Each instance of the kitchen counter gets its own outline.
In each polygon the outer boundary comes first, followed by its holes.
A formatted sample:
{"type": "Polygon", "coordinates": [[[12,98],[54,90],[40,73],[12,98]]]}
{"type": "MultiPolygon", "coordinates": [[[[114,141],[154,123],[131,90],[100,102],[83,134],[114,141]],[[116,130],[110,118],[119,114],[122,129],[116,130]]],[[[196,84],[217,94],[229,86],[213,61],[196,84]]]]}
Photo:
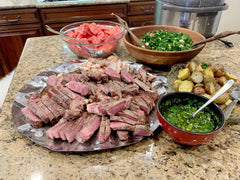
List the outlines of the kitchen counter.
{"type": "Polygon", "coordinates": [[[20,0],[22,1],[16,0],[0,0],[0,10],[3,9],[25,8],[30,8],[34,7],[39,8],[46,8],[59,7],[74,6],[89,5],[108,4],[127,3],[133,1],[143,1],[141,0],[81,0],[75,1],[77,0],[67,1],[49,2],[42,2],[42,0],[20,0]]]}
{"type": "MultiPolygon", "coordinates": [[[[240,123],[230,123],[226,124],[222,131],[212,140],[205,144],[190,147],[181,145],[176,143],[163,132],[159,133],[156,138],[149,138],[130,146],[116,149],[85,153],[68,153],[54,152],[47,149],[34,143],[20,133],[11,120],[11,108],[16,94],[23,85],[40,72],[47,70],[57,64],[62,62],[77,59],[64,45],[59,36],[49,36],[28,39],[17,67],[1,112],[0,119],[0,179],[107,179],[188,179],[240,179],[240,123]]],[[[240,45],[236,44],[231,48],[227,48],[220,42],[217,41],[207,44],[203,51],[194,59],[198,61],[205,61],[224,64],[227,70],[233,73],[240,78],[240,73],[239,69],[240,65],[240,45]]],[[[135,60],[128,53],[122,43],[117,51],[117,53],[122,60],[135,60]]]]}

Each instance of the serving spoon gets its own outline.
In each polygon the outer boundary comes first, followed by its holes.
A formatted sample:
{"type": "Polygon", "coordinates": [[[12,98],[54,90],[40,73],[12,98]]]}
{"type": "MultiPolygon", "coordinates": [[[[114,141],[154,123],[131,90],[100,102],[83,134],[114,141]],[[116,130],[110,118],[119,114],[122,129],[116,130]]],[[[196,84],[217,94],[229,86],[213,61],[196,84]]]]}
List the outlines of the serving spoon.
{"type": "Polygon", "coordinates": [[[228,80],[213,96],[204,104],[194,113],[192,115],[193,119],[195,117],[197,113],[198,113],[212,102],[224,93],[234,84],[234,80],[228,80]]]}
{"type": "Polygon", "coordinates": [[[196,42],[193,43],[192,46],[196,46],[197,45],[202,44],[216,40],[221,39],[219,38],[223,38],[234,34],[240,34],[240,31],[226,31],[222,32],[218,34],[204,40],[203,40],[196,42]]]}
{"type": "Polygon", "coordinates": [[[147,45],[140,40],[130,29],[128,26],[127,22],[117,15],[113,13],[110,14],[114,16],[118,19],[118,20],[121,25],[125,28],[128,33],[129,33],[136,43],[138,45],[141,47],[148,49],[150,49],[147,45]]]}

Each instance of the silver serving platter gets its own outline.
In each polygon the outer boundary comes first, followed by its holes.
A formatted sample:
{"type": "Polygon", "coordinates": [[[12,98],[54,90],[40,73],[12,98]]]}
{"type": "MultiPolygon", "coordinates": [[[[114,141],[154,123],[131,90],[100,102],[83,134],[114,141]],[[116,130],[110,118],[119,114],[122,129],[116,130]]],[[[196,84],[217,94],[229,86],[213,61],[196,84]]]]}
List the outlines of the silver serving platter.
{"type": "MultiPolygon", "coordinates": [[[[107,142],[100,144],[97,139],[97,133],[94,134],[92,138],[85,143],[81,144],[76,141],[69,143],[67,141],[63,141],[59,139],[53,140],[46,137],[45,132],[51,126],[45,126],[41,128],[33,128],[25,118],[21,111],[26,105],[27,100],[31,93],[36,92],[42,92],[46,86],[46,81],[50,75],[57,74],[63,72],[63,73],[74,72],[76,67],[88,61],[86,60],[80,60],[82,61],[65,62],[57,65],[47,71],[41,73],[34,77],[18,91],[14,102],[12,106],[12,120],[20,133],[27,137],[32,141],[39,145],[47,148],[53,151],[70,152],[85,152],[103,150],[122,147],[131,145],[139,142],[145,139],[141,136],[134,136],[130,137],[127,141],[121,141],[113,135],[111,135],[107,142]]],[[[158,89],[158,94],[163,95],[166,91],[165,85],[167,81],[165,76],[156,75],[159,73],[151,73],[157,77],[157,81],[154,82],[153,86],[158,89]]],[[[153,132],[160,128],[160,124],[157,117],[156,107],[149,116],[150,128],[153,132]]],[[[131,66],[133,66],[138,69],[138,68],[142,68],[143,65],[129,62],[131,66]]]]}

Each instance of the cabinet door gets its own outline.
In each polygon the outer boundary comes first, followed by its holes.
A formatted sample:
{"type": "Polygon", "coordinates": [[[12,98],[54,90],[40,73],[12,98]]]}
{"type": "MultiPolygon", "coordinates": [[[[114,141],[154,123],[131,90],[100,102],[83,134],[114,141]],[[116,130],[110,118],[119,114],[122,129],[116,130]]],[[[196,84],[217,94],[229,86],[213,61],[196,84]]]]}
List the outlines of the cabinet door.
{"type": "MultiPolygon", "coordinates": [[[[110,14],[114,13],[118,15],[123,18],[127,18],[126,17],[127,4],[112,4],[110,5],[96,5],[86,6],[72,7],[54,8],[40,9],[40,13],[43,25],[43,26],[47,24],[57,30],[59,30],[64,26],[71,23],[79,21],[98,20],[103,20],[118,21],[115,17],[110,14]]],[[[44,26],[44,31],[45,35],[52,35],[52,33],[48,32],[44,26]]]]}
{"type": "Polygon", "coordinates": [[[27,38],[40,36],[42,34],[41,31],[41,25],[39,24],[28,24],[26,25],[3,26],[0,26],[0,63],[4,72],[4,74],[7,74],[13,70],[17,65],[27,38]]]}

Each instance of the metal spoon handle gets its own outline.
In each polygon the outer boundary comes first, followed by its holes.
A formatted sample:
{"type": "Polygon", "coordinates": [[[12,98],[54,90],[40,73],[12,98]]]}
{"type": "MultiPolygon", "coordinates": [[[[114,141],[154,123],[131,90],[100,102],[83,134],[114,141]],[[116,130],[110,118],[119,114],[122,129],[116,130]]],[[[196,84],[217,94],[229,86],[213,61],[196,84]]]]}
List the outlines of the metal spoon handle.
{"type": "Polygon", "coordinates": [[[226,121],[228,119],[233,109],[237,103],[239,101],[236,99],[233,101],[232,101],[224,111],[224,116],[226,121]]]}
{"type": "Polygon", "coordinates": [[[213,95],[215,96],[213,96],[202,106],[191,116],[195,117],[196,115],[196,114],[208,105],[220,96],[225,92],[234,84],[234,80],[228,80],[227,83],[224,84],[224,86],[222,86],[216,94],[213,95]]]}

